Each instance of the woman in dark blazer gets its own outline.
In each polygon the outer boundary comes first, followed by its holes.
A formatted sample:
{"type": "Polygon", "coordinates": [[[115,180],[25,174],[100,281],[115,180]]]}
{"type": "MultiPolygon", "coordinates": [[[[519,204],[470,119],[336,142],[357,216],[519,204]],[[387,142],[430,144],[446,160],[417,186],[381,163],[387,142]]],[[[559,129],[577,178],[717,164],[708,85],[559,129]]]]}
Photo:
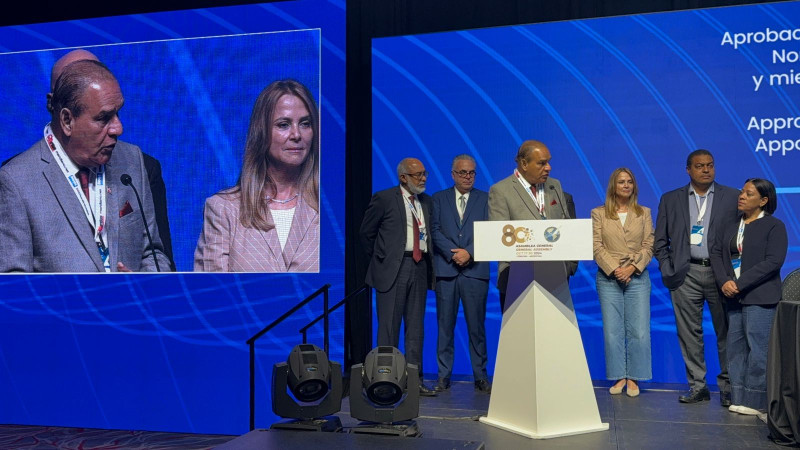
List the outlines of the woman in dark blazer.
{"type": "Polygon", "coordinates": [[[775,186],[768,180],[753,178],[746,181],[738,199],[739,221],[725,225],[725,233],[719,233],[710,249],[711,264],[718,285],[727,299],[727,312],[729,320],[727,339],[728,368],[732,390],[732,404],[728,410],[741,414],[765,416],[766,402],[766,365],[768,341],[777,303],[781,300],[781,284],[780,271],[786,257],[788,242],[785,225],[772,215],[777,207],[775,186]]]}

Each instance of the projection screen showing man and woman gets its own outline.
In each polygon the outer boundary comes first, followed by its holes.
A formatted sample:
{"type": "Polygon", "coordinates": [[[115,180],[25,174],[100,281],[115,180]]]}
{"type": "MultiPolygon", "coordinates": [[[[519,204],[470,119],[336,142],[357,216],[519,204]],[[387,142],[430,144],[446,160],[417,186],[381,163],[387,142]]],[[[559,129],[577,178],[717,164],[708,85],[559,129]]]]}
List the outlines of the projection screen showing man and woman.
{"type": "Polygon", "coordinates": [[[50,89],[27,80],[13,96],[21,102],[11,102],[20,112],[0,169],[0,206],[5,218],[0,223],[0,272],[51,273],[134,272],[170,271],[318,273],[320,265],[320,190],[319,31],[307,31],[135,44],[2,56],[13,70],[0,77],[1,84],[11,84],[22,68],[48,65],[50,89]],[[221,46],[237,60],[218,65],[208,56],[221,46]]]}

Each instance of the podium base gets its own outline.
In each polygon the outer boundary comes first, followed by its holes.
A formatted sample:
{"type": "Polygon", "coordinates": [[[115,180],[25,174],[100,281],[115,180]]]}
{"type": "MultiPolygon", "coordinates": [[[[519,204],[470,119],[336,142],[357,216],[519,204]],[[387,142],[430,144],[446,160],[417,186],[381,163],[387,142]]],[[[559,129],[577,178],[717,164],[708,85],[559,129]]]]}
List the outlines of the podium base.
{"type": "Polygon", "coordinates": [[[362,422],[357,426],[350,429],[350,433],[360,434],[384,435],[402,437],[421,437],[421,433],[415,420],[413,420],[385,424],[383,423],[362,422]]]}
{"type": "Polygon", "coordinates": [[[319,432],[338,432],[342,430],[342,424],[340,418],[336,416],[327,416],[321,418],[305,420],[301,419],[293,420],[286,420],[272,424],[270,428],[272,430],[314,431],[319,432]]]}
{"type": "Polygon", "coordinates": [[[533,439],[546,439],[562,437],[595,432],[607,431],[609,428],[609,423],[600,423],[598,427],[578,429],[571,429],[549,432],[536,432],[484,416],[478,420],[482,423],[533,439]]]}

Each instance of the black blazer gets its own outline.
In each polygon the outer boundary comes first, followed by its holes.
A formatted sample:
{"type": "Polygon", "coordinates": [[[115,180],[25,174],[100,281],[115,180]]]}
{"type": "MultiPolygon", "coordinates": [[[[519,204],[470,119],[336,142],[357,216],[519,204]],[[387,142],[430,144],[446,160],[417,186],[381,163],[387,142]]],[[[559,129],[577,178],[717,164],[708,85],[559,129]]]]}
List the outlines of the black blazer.
{"type": "MultiPolygon", "coordinates": [[[[691,257],[689,235],[690,237],[689,190],[689,184],[664,194],[661,198],[659,203],[654,236],[654,255],[658,261],[663,283],[670,290],[676,289],[682,285],[688,272],[691,257]]],[[[739,190],[715,183],[714,187],[715,191],[706,238],[706,242],[709,246],[709,255],[719,226],[724,227],[738,219],[737,201],[739,190]]]]}
{"type": "Polygon", "coordinates": [[[741,293],[736,297],[743,305],[773,305],[779,302],[782,296],[782,287],[780,271],[786,257],[788,245],[787,233],[783,222],[771,215],[766,215],[762,218],[756,220],[745,226],[740,276],[736,280],[731,262],[731,241],[738,231],[739,220],[726,226],[723,233],[719,233],[712,248],[711,259],[714,275],[719,286],[732,279],[741,293]]]}
{"type": "Polygon", "coordinates": [[[173,255],[170,228],[169,224],[165,183],[163,179],[161,166],[159,161],[146,153],[142,152],[145,169],[147,173],[152,194],[156,221],[163,246],[165,254],[169,259],[172,272],[176,270],[173,255]]]}
{"type": "MultiPolygon", "coordinates": [[[[386,292],[392,287],[397,277],[405,250],[407,228],[406,223],[406,206],[399,185],[374,194],[365,213],[360,230],[362,242],[370,260],[365,282],[380,292],[386,292]]],[[[428,272],[426,282],[429,289],[433,289],[434,283],[431,255],[434,249],[431,237],[432,230],[431,219],[433,212],[432,200],[430,196],[424,193],[417,196],[423,210],[427,233],[426,237],[427,249],[425,256],[428,262],[428,272]]]]}

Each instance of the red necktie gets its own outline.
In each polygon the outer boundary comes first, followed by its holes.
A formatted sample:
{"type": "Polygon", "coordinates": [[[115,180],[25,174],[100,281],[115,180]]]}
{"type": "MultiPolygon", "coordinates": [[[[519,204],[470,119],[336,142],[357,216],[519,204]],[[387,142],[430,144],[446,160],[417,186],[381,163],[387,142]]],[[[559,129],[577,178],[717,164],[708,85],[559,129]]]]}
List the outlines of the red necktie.
{"type": "MultiPolygon", "coordinates": [[[[413,249],[412,256],[415,262],[419,262],[422,258],[422,254],[420,248],[420,230],[418,220],[414,215],[412,215],[413,229],[413,249]]],[[[414,196],[413,194],[409,196],[410,203],[412,208],[416,211],[414,204],[414,196]]]]}
{"type": "Polygon", "coordinates": [[[87,200],[89,200],[89,172],[87,168],[81,168],[78,173],[78,177],[84,194],[87,200]]]}

